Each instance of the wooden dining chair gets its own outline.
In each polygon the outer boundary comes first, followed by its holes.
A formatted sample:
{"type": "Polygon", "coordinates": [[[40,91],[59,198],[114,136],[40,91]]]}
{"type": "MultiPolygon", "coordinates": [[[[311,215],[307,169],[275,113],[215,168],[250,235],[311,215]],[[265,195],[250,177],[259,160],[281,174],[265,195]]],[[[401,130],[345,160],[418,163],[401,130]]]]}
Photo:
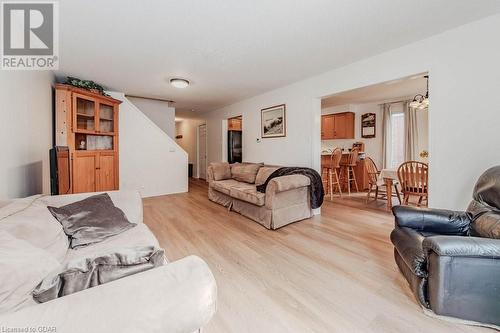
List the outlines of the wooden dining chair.
{"type": "MultiPolygon", "coordinates": [[[[377,167],[375,163],[368,155],[365,159],[365,168],[368,175],[369,190],[367,196],[366,202],[369,202],[372,191],[375,190],[374,200],[380,199],[384,199],[389,200],[387,195],[387,191],[385,181],[384,184],[379,186],[378,184],[380,172],[377,167]]],[[[399,190],[397,184],[393,184],[394,188],[394,193],[398,199],[400,204],[402,203],[399,190]]]]}
{"type": "Polygon", "coordinates": [[[409,198],[412,196],[417,196],[418,198],[417,206],[421,206],[424,201],[426,206],[428,205],[428,166],[426,163],[415,161],[409,161],[401,164],[398,169],[398,176],[403,195],[403,201],[405,205],[409,205],[409,198]]]}
{"type": "Polygon", "coordinates": [[[358,159],[359,152],[358,148],[353,148],[349,154],[346,162],[340,164],[344,173],[344,182],[346,182],[349,195],[350,195],[351,191],[351,184],[354,182],[355,187],[357,192],[358,190],[358,185],[356,179],[354,169],[356,167],[358,159]]]}

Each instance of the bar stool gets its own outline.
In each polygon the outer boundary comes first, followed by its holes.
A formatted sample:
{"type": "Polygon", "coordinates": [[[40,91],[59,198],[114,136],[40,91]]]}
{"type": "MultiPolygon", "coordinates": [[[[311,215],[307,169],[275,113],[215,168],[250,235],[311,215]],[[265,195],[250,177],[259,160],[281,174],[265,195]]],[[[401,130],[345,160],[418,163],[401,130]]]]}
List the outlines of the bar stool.
{"type": "Polygon", "coordinates": [[[340,197],[342,196],[342,190],[341,190],[339,174],[340,168],[340,161],[342,157],[342,150],[339,148],[335,148],[332,153],[330,157],[330,163],[327,167],[328,180],[327,184],[327,188],[330,194],[330,199],[333,200],[334,185],[336,186],[340,197]]]}
{"type": "Polygon", "coordinates": [[[358,156],[359,152],[357,148],[353,148],[349,154],[346,162],[339,165],[341,166],[344,173],[344,180],[347,184],[348,195],[349,194],[350,196],[351,190],[351,185],[353,181],[357,192],[358,190],[359,192],[358,186],[355,175],[354,168],[357,164],[358,156]]]}

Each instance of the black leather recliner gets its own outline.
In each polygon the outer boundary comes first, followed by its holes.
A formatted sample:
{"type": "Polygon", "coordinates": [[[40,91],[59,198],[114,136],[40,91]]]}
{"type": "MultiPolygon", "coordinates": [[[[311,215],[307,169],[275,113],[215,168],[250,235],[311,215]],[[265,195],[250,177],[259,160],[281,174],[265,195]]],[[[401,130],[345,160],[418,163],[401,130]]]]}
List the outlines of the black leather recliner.
{"type": "Polygon", "coordinates": [[[432,310],[435,314],[457,318],[489,325],[500,326],[500,165],[486,171],[476,183],[473,194],[473,199],[466,212],[399,206],[394,207],[395,227],[391,234],[391,240],[395,247],[394,254],[397,265],[409,284],[418,301],[425,307],[432,310]]]}

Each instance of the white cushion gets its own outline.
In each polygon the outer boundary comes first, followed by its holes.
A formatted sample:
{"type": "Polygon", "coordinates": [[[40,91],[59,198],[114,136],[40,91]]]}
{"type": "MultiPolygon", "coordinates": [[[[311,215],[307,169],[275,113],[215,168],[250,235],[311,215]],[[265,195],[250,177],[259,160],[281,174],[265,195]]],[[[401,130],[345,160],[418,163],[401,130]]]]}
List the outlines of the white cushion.
{"type": "Polygon", "coordinates": [[[92,333],[183,332],[194,332],[208,323],[216,310],[217,289],[215,280],[208,266],[198,257],[191,256],[169,264],[108,283],[18,311],[7,315],[0,316],[0,325],[6,327],[38,327],[42,325],[56,328],[58,333],[92,333]]]}
{"type": "Polygon", "coordinates": [[[38,284],[52,271],[59,267],[59,262],[47,252],[39,248],[33,246],[24,240],[18,239],[6,232],[0,231],[0,313],[15,311],[26,306],[34,304],[31,293],[38,284]]]}
{"type": "MultiPolygon", "coordinates": [[[[52,216],[47,208],[48,205],[58,207],[75,202],[96,194],[97,193],[84,193],[77,194],[54,196],[41,196],[39,195],[21,199],[15,199],[8,205],[0,209],[0,231],[5,231],[16,237],[27,241],[33,245],[41,248],[45,250],[55,257],[60,262],[64,262],[69,246],[68,237],[64,232],[60,223],[52,216]]],[[[143,218],[142,200],[138,192],[134,191],[113,191],[107,192],[115,205],[123,211],[131,223],[142,224],[143,218]]],[[[130,243],[130,238],[126,238],[128,239],[122,243],[130,243]]],[[[138,241],[142,243],[142,238],[139,236],[138,241]]]]}
{"type": "Polygon", "coordinates": [[[5,231],[17,238],[24,240],[35,246],[47,251],[61,262],[64,258],[69,247],[68,238],[65,234],[60,223],[51,215],[46,206],[41,203],[38,199],[34,200],[28,198],[17,200],[12,204],[0,209],[0,231],[5,231]]]}
{"type": "Polygon", "coordinates": [[[22,211],[28,207],[34,202],[42,196],[40,195],[36,195],[28,197],[17,199],[13,199],[7,202],[6,203],[5,205],[0,207],[0,220],[4,219],[4,218],[12,215],[22,211]]]}

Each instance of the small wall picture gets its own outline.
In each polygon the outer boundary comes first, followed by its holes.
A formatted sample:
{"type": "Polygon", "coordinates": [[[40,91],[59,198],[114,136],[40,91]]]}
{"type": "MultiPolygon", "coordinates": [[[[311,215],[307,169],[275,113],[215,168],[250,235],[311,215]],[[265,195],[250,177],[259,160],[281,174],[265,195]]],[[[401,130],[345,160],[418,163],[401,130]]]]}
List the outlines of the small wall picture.
{"type": "Polygon", "coordinates": [[[376,114],[374,113],[368,113],[361,115],[361,134],[362,138],[375,138],[376,134],[376,114]]]}
{"type": "Polygon", "coordinates": [[[261,130],[262,138],[286,137],[286,104],[282,104],[266,108],[261,110],[261,130]]]}

